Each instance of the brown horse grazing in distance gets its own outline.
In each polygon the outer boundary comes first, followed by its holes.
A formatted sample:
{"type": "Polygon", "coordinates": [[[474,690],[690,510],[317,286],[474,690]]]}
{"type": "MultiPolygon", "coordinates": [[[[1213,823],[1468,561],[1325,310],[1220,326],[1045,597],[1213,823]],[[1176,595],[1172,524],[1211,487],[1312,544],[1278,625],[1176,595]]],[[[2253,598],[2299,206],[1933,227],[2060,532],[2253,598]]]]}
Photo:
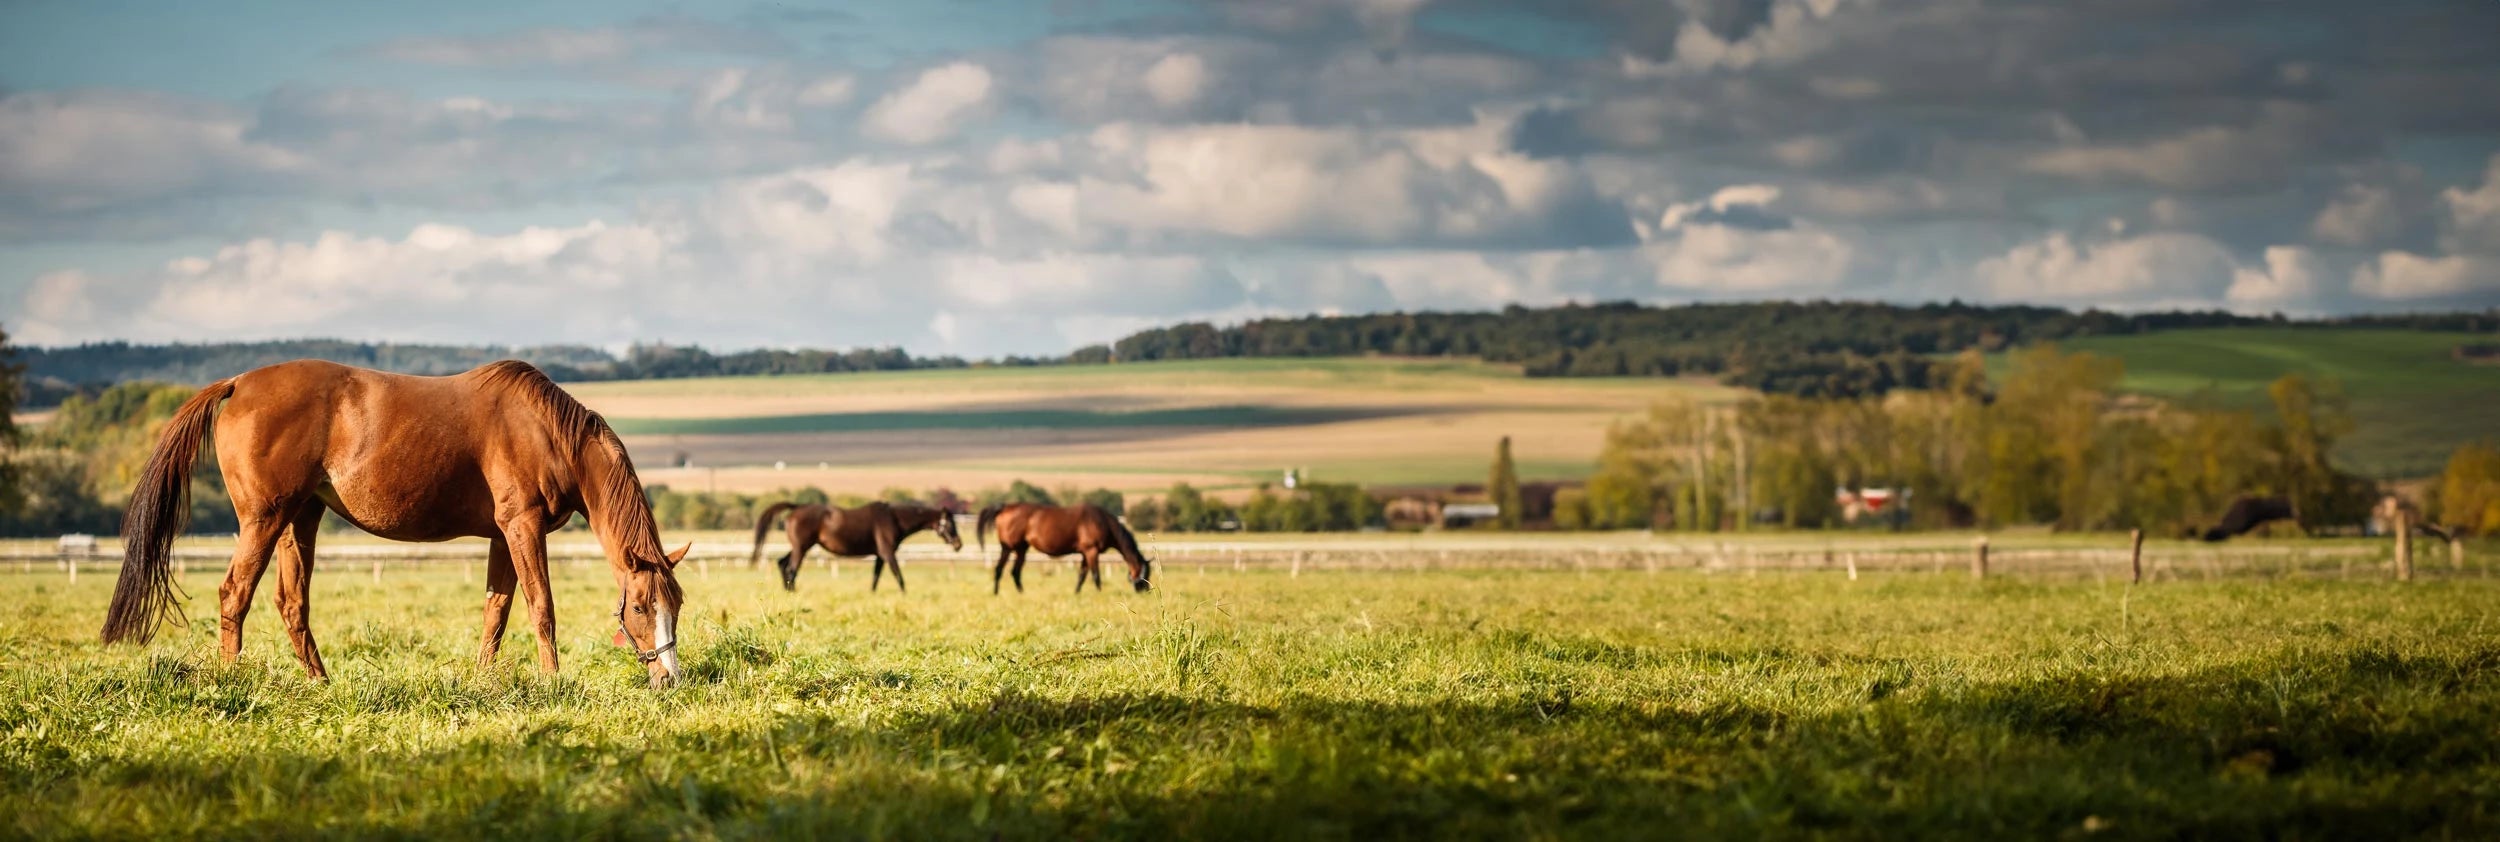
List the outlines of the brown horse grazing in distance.
{"type": "Polygon", "coordinates": [[[1000,578],[1012,555],[1014,581],[1020,593],[1023,589],[1021,580],[1027,549],[1036,549],[1051,557],[1081,553],[1081,564],[1075,588],[1081,593],[1089,573],[1098,591],[1102,588],[1099,557],[1104,551],[1117,550],[1129,565],[1131,585],[1139,593],[1150,589],[1151,561],[1143,556],[1130,529],[1106,511],[1089,503],[1071,507],[1018,503],[983,508],[976,523],[976,537],[986,552],[985,533],[994,522],[1001,538],[1001,553],[993,569],[993,594],[999,593],[1000,578]]]}
{"type": "Polygon", "coordinates": [[[423,543],[478,536],[490,540],[480,665],[492,663],[501,643],[516,581],[528,600],[542,670],[557,670],[556,625],[543,537],[581,512],[606,551],[619,590],[617,643],[634,649],[657,688],[679,674],[677,625],[684,597],[672,571],[687,549],[664,553],[649,505],[626,451],[608,425],[529,364],[506,360],[448,377],[409,376],[306,360],[267,366],[209,385],[178,409],[143,469],[122,526],[126,554],[101,635],[105,643],[151,640],[159,624],[178,615],[170,570],[171,544],[187,516],[189,476],[200,444],[214,422],[216,456],[240,523],[234,555],[219,591],[221,654],[233,662],[256,587],[273,556],[278,563],[277,603],[298,658],[312,678],[327,679],[309,623],[309,589],[319,522],[325,509],[380,537],[423,543]]]}
{"type": "Polygon", "coordinates": [[[885,569],[891,565],[899,590],[906,590],[897,552],[902,540],[931,527],[954,551],[962,548],[953,513],[944,509],[874,502],[858,507],[834,509],[821,504],[774,503],[759,514],[755,529],[751,568],[760,558],[761,547],[775,520],[785,511],[790,513],[787,533],[791,549],[777,560],[785,590],[795,590],[795,579],[810,548],[821,546],[834,556],[873,557],[872,590],[876,589],[885,569]]]}

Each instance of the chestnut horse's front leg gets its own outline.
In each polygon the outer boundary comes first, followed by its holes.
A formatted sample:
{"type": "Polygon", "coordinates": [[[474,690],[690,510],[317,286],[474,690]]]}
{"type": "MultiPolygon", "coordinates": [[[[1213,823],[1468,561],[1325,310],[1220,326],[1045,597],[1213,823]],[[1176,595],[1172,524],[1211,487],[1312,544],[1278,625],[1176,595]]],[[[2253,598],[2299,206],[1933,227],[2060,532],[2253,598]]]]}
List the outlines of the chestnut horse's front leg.
{"type": "Polygon", "coordinates": [[[543,533],[535,521],[506,523],[503,527],[508,551],[522,594],[529,603],[530,619],[536,636],[540,667],[544,672],[553,673],[560,669],[556,645],[556,622],[543,533]]]}
{"type": "Polygon", "coordinates": [[[490,667],[499,653],[501,641],[507,625],[516,579],[514,568],[507,540],[498,536],[491,540],[486,579],[487,585],[483,616],[483,630],[479,660],[479,667],[490,667]]]}

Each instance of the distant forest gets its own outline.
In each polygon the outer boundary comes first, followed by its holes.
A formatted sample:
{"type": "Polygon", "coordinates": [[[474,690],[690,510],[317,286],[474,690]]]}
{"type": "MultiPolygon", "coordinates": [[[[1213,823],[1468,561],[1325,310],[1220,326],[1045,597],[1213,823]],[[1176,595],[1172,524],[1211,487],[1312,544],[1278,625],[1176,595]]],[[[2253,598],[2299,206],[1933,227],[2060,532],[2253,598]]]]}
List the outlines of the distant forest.
{"type": "Polygon", "coordinates": [[[1821,301],[1695,304],[1659,308],[1627,302],[1535,308],[1513,306],[1498,312],[1431,312],[1262,319],[1231,326],[1191,323],[1151,329],[1055,358],[1013,357],[972,362],[956,357],[915,357],[899,349],[708,351],[698,347],[638,343],[620,357],[598,348],[574,345],[519,347],[361,343],[327,340],[158,345],[107,343],[16,351],[26,369],[24,406],[50,406],[71,394],[92,393],[114,383],[147,380],[197,385],[285,359],[316,358],[407,373],[448,374],[502,357],[529,360],[560,380],[611,380],[1256,357],[1321,357],[1371,354],[1464,357],[1521,365],[1528,376],[1707,376],[1767,393],[1822,398],[1851,397],[1930,387],[1943,370],[1941,356],[1971,348],[1990,350],[2083,336],[2138,334],[2169,329],[2287,324],[2329,329],[2356,327],[2500,333],[2500,310],[2301,320],[2208,312],[2118,313],[2031,306],[1982,306],[1956,302],[1915,306],[1821,301]]]}

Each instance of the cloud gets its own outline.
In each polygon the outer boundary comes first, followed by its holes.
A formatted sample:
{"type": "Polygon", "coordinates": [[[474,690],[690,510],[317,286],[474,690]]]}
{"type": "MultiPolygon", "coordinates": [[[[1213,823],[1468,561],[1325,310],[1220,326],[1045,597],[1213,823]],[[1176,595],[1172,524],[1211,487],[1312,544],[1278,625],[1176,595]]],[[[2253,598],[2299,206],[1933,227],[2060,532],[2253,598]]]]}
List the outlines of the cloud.
{"type": "Polygon", "coordinates": [[[2263,265],[2258,267],[2242,267],[2234,270],[2232,280],[2224,295],[2225,301],[2241,308],[2306,304],[2315,300],[2327,271],[2320,258],[2308,249],[2294,246],[2276,246],[2265,249],[2263,265]]]}
{"type": "Polygon", "coordinates": [[[2166,232],[2098,241],[2080,240],[2064,232],[2055,232],[2041,239],[2021,244],[2000,255],[1980,261],[1972,271],[1984,292],[1999,299],[2097,304],[2131,301],[2210,302],[2226,292],[2238,277],[2238,264],[2223,245],[2199,235],[2166,232]]]}
{"type": "Polygon", "coordinates": [[[970,62],[956,62],[925,70],[912,82],[878,100],[864,115],[862,131],[870,137],[907,145],[924,145],[948,138],[981,113],[991,98],[992,76],[986,68],[970,62]]]}
{"type": "Polygon", "coordinates": [[[2357,294],[2377,299],[2408,302],[2438,299],[2472,299],[2487,306],[2500,299],[2500,259],[2473,255],[2424,256],[2406,252],[2390,251],[2357,269],[2351,286],[2357,294]]]}
{"type": "Polygon", "coordinates": [[[2494,154],[2488,162],[2481,184],[2470,190],[2463,186],[2447,188],[2439,196],[2444,213],[2442,243],[2448,250],[2500,257],[2500,154],[2494,154]]]}
{"type": "Polygon", "coordinates": [[[2033,153],[2022,162],[2027,171],[2086,181],[2125,181],[2184,191],[2215,191],[2274,187],[2328,143],[2338,133],[2322,113],[2300,106],[2270,106],[2254,124],[2239,126],[2218,125],[2194,128],[2171,136],[2137,142],[2072,144],[2033,153]]]}
{"type": "Polygon", "coordinates": [[[623,62],[651,54],[671,52],[764,55],[787,53],[792,47],[787,41],[768,32],[727,26],[687,17],[658,17],[615,26],[573,28],[550,27],[487,35],[405,37],[385,41],[357,51],[360,55],[392,61],[448,67],[487,68],[542,66],[581,66],[623,62]]]}
{"type": "Polygon", "coordinates": [[[20,92],[0,97],[0,210],[15,220],[0,223],[0,229],[52,229],[42,222],[112,208],[214,193],[250,193],[277,188],[317,167],[316,160],[253,136],[248,116],[233,109],[145,93],[108,91],[20,92]]]}
{"type": "Polygon", "coordinates": [[[1147,91],[1156,103],[1166,108],[1184,108],[1194,103],[1204,94],[1208,84],[1206,62],[1196,54],[1184,52],[1164,55],[1149,66],[1142,78],[1147,91]]]}
{"type": "Polygon", "coordinates": [[[2321,209],[2310,225],[2310,233],[2320,242],[2340,246],[2362,248],[2386,244],[2401,238],[2409,226],[2408,217],[2419,215],[2408,211],[2419,204],[2399,195],[2399,188],[2396,184],[2356,182],[2345,186],[2331,202],[2321,209]]]}
{"type": "Polygon", "coordinates": [[[1366,245],[1459,243],[1498,247],[1543,243],[1604,244],[1629,242],[1629,225],[1620,208],[1598,195],[1586,175],[1565,164],[1532,160],[1500,149],[1501,126],[1489,123],[1464,129],[1378,132],[1247,125],[1164,126],[1115,123],[1062,148],[1083,165],[1069,177],[1022,182],[1010,190],[1013,206],[1030,220],[1067,237],[1098,245],[1165,246],[1192,238],[1366,245]]]}
{"type": "Polygon", "coordinates": [[[197,340],[201,325],[217,325],[226,339],[336,335],[339,324],[357,324],[359,335],[401,339],[457,337],[482,342],[511,330],[529,328],[533,335],[583,339],[586,331],[638,324],[637,309],[653,299],[616,292],[667,271],[675,262],[677,236],[663,229],[592,222],[569,228],[529,228],[494,236],[457,226],[427,224],[396,240],[330,232],[306,241],[251,240],[167,263],[151,273],[111,278],[74,271],[48,274],[29,294],[24,325],[30,341],[66,342],[108,335],[148,341],[197,340]]]}

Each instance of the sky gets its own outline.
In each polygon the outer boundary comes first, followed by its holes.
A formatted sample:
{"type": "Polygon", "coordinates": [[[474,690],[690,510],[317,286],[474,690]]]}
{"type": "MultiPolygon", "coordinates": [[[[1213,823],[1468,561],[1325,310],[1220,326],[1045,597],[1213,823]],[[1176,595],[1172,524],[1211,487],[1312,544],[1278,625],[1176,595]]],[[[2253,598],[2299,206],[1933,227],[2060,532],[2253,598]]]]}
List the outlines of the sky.
{"type": "Polygon", "coordinates": [[[1953,0],[1074,0],[707,4],[636,2],[431,3],[0,1],[0,326],[19,344],[308,338],[500,344],[673,342],[721,348],[901,346],[919,354],[1055,354],[1157,324],[1290,314],[1473,309],[1568,302],[1799,299],[1946,300],[2311,315],[2500,307],[2500,2],[2162,0],[2060,3],[1953,0]]]}

